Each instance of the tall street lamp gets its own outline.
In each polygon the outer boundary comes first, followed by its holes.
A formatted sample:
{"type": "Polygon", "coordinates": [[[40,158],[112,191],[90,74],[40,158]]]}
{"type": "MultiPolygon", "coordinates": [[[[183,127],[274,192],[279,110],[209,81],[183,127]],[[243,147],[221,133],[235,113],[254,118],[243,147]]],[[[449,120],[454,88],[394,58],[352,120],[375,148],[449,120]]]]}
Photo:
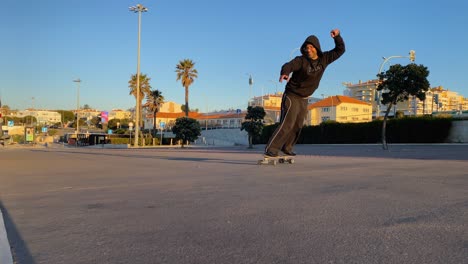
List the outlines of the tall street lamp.
{"type": "Polygon", "coordinates": [[[289,59],[292,60],[293,58],[294,53],[299,50],[300,50],[300,47],[296,47],[298,48],[294,48],[290,53],[289,59]]]}
{"type": "Polygon", "coordinates": [[[140,128],[140,112],[141,108],[140,103],[140,50],[141,28],[141,13],[143,12],[147,12],[148,10],[147,8],[140,4],[138,4],[135,6],[128,7],[131,12],[138,13],[138,45],[137,60],[136,93],[136,116],[135,137],[134,136],[135,141],[134,146],[137,147],[138,145],[139,136],[140,128]]]}
{"type": "Polygon", "coordinates": [[[275,94],[277,94],[278,93],[278,89],[277,82],[273,80],[269,80],[269,82],[271,82],[275,84],[275,94]]]}
{"type": "Polygon", "coordinates": [[[252,89],[253,81],[252,74],[248,73],[245,74],[248,75],[249,75],[249,86],[250,90],[249,95],[248,106],[252,105],[250,104],[250,100],[252,99],[252,89]]]}
{"type": "MultiPolygon", "coordinates": [[[[385,63],[391,59],[396,58],[409,58],[411,62],[414,62],[415,60],[415,51],[411,49],[408,56],[399,56],[381,57],[385,60],[381,63],[378,74],[382,73],[382,70],[385,63]]],[[[381,92],[378,92],[377,97],[377,101],[376,108],[377,106],[376,113],[376,117],[379,117],[380,115],[381,96],[381,92]]],[[[377,84],[378,86],[378,81],[377,84]]]]}
{"type": "Polygon", "coordinates": [[[72,81],[77,83],[77,103],[76,120],[76,130],[77,138],[78,140],[79,126],[79,93],[81,80],[79,78],[75,80],[72,81]]]}

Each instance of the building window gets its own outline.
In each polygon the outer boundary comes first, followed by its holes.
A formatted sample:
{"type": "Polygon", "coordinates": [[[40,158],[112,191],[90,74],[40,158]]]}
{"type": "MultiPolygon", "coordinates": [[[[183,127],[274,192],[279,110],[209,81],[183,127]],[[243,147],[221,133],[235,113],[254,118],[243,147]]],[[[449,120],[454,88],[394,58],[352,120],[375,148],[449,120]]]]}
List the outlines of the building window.
{"type": "Polygon", "coordinates": [[[347,107],[343,106],[340,108],[340,110],[345,111],[347,111],[347,107]]]}
{"type": "Polygon", "coordinates": [[[331,110],[327,107],[323,107],[325,108],[322,108],[322,112],[328,112],[331,110]]]}
{"type": "Polygon", "coordinates": [[[330,117],[326,116],[322,117],[322,122],[330,120],[330,117]]]}

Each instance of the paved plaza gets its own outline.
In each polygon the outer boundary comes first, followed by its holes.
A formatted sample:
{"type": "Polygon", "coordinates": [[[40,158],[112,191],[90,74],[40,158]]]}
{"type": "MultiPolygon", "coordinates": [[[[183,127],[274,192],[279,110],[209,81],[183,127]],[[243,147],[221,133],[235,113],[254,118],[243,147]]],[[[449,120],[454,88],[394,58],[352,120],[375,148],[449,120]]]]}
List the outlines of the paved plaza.
{"type": "Polygon", "coordinates": [[[174,148],[118,149],[94,148],[70,148],[59,145],[29,147],[15,146],[0,147],[0,206],[4,227],[0,226],[0,256],[11,247],[14,263],[22,264],[129,263],[321,263],[398,263],[453,264],[468,263],[468,144],[389,145],[389,151],[372,145],[298,145],[296,164],[256,165],[264,146],[249,150],[244,146],[217,148],[190,147],[185,149],[174,148]],[[1,242],[2,235],[8,239],[9,246],[1,242]]]}

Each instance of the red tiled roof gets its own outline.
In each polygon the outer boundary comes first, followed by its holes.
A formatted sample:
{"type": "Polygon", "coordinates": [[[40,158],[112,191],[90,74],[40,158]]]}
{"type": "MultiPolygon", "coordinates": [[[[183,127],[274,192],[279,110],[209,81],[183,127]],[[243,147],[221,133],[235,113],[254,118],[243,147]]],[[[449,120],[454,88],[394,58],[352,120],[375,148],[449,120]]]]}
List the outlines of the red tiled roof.
{"type": "Polygon", "coordinates": [[[280,111],[281,109],[281,107],[271,106],[264,106],[264,110],[276,110],[280,111]]]}
{"type": "MultiPolygon", "coordinates": [[[[221,113],[206,115],[195,112],[189,112],[189,117],[192,118],[200,120],[211,119],[232,118],[245,117],[246,113],[247,112],[243,112],[239,114],[235,113],[221,113]]],[[[159,112],[156,114],[157,118],[162,118],[175,119],[186,116],[184,112],[177,113],[173,113],[159,112]]],[[[154,115],[150,114],[146,117],[151,119],[154,115]]]]}
{"type": "MultiPolygon", "coordinates": [[[[157,118],[173,118],[175,119],[181,117],[185,117],[185,112],[174,113],[158,112],[156,115],[157,118]]],[[[197,119],[201,114],[196,112],[189,112],[189,117],[197,119]]],[[[149,114],[148,113],[147,118],[152,118],[153,116],[153,114],[149,114]]]]}
{"type": "Polygon", "coordinates": [[[308,107],[309,110],[314,108],[323,107],[331,107],[340,105],[342,103],[360,104],[363,105],[369,105],[371,104],[346,96],[336,95],[338,96],[333,96],[329,97],[317,102],[310,105],[308,107]]]}
{"type": "Polygon", "coordinates": [[[233,118],[237,118],[241,117],[244,118],[246,114],[246,112],[243,112],[239,114],[235,113],[223,113],[219,114],[203,115],[198,116],[196,119],[204,120],[207,119],[222,119],[220,118],[226,119],[233,118]]]}

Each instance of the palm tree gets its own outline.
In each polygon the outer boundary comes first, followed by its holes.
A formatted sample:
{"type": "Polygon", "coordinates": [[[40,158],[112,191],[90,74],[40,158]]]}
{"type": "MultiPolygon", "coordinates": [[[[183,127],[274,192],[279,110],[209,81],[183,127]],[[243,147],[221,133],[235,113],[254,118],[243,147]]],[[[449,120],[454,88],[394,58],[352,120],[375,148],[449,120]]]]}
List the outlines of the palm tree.
{"type": "Polygon", "coordinates": [[[188,101],[189,91],[189,87],[194,81],[194,79],[198,77],[198,73],[196,69],[194,67],[195,63],[191,60],[189,59],[185,59],[178,62],[180,63],[176,65],[177,81],[180,80],[182,84],[185,89],[185,113],[186,117],[188,117],[189,107],[188,101]]]}
{"type": "MultiPolygon", "coordinates": [[[[150,93],[151,86],[148,82],[152,79],[145,74],[140,74],[140,78],[139,82],[140,86],[140,93],[139,97],[140,101],[140,105],[143,100],[146,96],[146,95],[150,93]]],[[[136,86],[137,80],[137,75],[133,74],[128,82],[130,90],[130,91],[129,95],[133,95],[136,99],[137,88],[136,86]]],[[[140,117],[140,128],[142,120],[140,117]]],[[[141,112],[140,110],[140,114],[141,116],[141,112]]]]}
{"type": "Polygon", "coordinates": [[[162,96],[162,92],[156,89],[157,90],[151,90],[149,94],[147,94],[147,100],[145,105],[143,106],[147,108],[148,112],[149,111],[154,114],[153,115],[153,137],[156,137],[156,116],[159,111],[160,108],[164,102],[164,96],[162,96]]]}

